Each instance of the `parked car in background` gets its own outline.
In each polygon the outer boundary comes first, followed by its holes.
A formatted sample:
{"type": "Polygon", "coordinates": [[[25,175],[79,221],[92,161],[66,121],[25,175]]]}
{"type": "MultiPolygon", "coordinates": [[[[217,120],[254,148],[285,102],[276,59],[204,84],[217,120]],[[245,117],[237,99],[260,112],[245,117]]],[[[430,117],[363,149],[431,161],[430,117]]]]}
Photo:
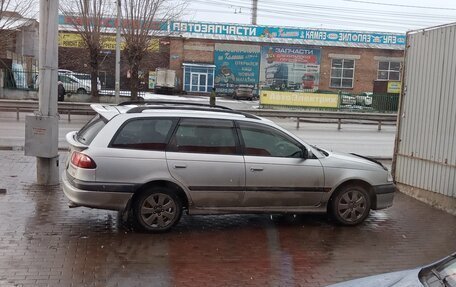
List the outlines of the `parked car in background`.
{"type": "MultiPolygon", "coordinates": [[[[90,83],[91,86],[91,76],[90,74],[78,73],[72,73],[72,75],[80,80],[81,82],[86,83],[90,83]]],[[[97,90],[100,91],[101,89],[101,83],[98,77],[97,78],[97,90]]]]}
{"type": "Polygon", "coordinates": [[[233,99],[243,99],[252,100],[256,97],[254,94],[254,89],[251,85],[247,85],[239,84],[241,85],[237,85],[233,93],[233,99]]]}
{"type": "Polygon", "coordinates": [[[58,76],[58,81],[62,82],[64,88],[67,94],[68,93],[87,94],[91,92],[91,86],[90,82],[80,80],[71,74],[67,73],[59,73],[58,76]]]}
{"type": "Polygon", "coordinates": [[[456,287],[456,253],[453,254],[427,266],[417,268],[409,270],[389,273],[362,278],[348,281],[328,286],[329,287],[418,287],[422,286],[429,287],[456,287]]]}
{"type": "MultiPolygon", "coordinates": [[[[86,73],[80,73],[74,72],[70,70],[64,69],[58,69],[59,75],[62,74],[69,74],[75,77],[80,80],[80,82],[89,86],[91,86],[91,75],[86,73]]],[[[101,83],[99,78],[97,76],[97,90],[100,91],[101,89],[101,83]]]]}
{"type": "Polygon", "coordinates": [[[126,211],[136,223],[137,227],[145,231],[156,232],[167,230],[178,222],[183,211],[193,214],[259,213],[330,213],[337,222],[346,225],[361,224],[368,216],[371,209],[383,209],[392,205],[395,189],[390,173],[380,162],[357,154],[345,154],[327,151],[308,144],[270,120],[224,107],[192,103],[145,101],[112,106],[97,104],[90,105],[98,114],[80,130],[68,133],[66,137],[70,147],[69,159],[62,177],[63,189],[72,206],[79,206],[126,211]]]}

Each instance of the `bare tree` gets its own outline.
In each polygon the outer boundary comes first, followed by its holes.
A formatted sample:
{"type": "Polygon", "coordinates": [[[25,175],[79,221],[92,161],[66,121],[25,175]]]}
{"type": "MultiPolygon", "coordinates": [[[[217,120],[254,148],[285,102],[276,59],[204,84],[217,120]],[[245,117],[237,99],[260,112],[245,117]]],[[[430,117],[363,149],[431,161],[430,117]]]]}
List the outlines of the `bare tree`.
{"type": "Polygon", "coordinates": [[[33,21],[32,16],[33,18],[35,14],[34,9],[37,5],[37,0],[0,0],[0,49],[3,51],[7,50],[11,40],[11,36],[16,30],[18,28],[29,25],[33,21]],[[23,18],[28,17],[30,18],[23,18]]]}
{"type": "Polygon", "coordinates": [[[138,96],[139,80],[139,73],[141,66],[141,62],[150,50],[151,46],[157,43],[158,37],[167,35],[167,31],[159,28],[171,21],[181,16],[186,6],[186,1],[160,0],[122,0],[122,30],[125,41],[125,45],[124,54],[128,63],[130,72],[130,80],[131,100],[136,100],[138,96]]]}
{"type": "Polygon", "coordinates": [[[91,69],[91,91],[92,101],[98,102],[99,98],[97,86],[97,82],[100,62],[102,55],[101,55],[103,35],[108,28],[104,20],[112,15],[112,3],[108,0],[61,0],[60,7],[61,12],[69,19],[70,19],[71,25],[78,34],[80,34],[86,46],[89,57],[89,65],[91,69]]]}

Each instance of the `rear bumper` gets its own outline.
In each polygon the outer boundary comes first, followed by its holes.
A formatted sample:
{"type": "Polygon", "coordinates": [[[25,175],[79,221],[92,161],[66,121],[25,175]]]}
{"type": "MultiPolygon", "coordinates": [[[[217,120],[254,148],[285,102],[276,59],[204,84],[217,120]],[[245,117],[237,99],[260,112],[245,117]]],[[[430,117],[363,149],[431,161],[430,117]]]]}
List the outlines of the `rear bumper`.
{"type": "Polygon", "coordinates": [[[82,206],[102,209],[117,210],[121,211],[125,209],[133,194],[132,192],[112,192],[100,190],[86,190],[80,189],[74,186],[71,181],[64,172],[62,175],[63,190],[65,195],[74,205],[78,206],[82,206]]]}
{"type": "Polygon", "coordinates": [[[392,183],[390,184],[375,186],[373,187],[376,198],[375,206],[372,208],[375,210],[387,208],[393,205],[394,194],[396,191],[396,186],[392,183]]]}

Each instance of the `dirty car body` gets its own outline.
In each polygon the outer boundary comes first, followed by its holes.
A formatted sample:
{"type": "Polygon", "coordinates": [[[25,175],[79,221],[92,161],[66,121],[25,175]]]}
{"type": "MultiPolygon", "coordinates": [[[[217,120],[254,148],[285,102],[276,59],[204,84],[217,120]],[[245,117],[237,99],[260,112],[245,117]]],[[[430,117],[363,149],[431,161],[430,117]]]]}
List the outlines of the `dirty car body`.
{"type": "Polygon", "coordinates": [[[183,103],[145,103],[140,105],[128,104],[117,106],[91,105],[98,114],[78,132],[71,132],[65,136],[70,146],[70,154],[63,177],[63,190],[72,205],[124,211],[130,212],[137,222],[140,229],[147,231],[165,231],[178,222],[183,210],[190,214],[263,213],[330,213],[338,222],[348,225],[357,225],[367,217],[371,209],[383,209],[392,205],[395,188],[388,170],[379,162],[359,155],[329,152],[310,145],[269,120],[223,107],[183,103]]]}

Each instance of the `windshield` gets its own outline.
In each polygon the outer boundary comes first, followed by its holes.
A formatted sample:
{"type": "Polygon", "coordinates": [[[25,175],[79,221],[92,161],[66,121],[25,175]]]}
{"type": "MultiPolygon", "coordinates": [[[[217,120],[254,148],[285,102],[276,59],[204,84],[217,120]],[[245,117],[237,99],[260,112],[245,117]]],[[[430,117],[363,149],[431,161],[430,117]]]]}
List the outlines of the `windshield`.
{"type": "Polygon", "coordinates": [[[424,286],[429,287],[456,287],[456,257],[451,257],[451,258],[435,265],[430,268],[424,270],[423,274],[420,274],[420,279],[424,286]]]}
{"type": "Polygon", "coordinates": [[[107,121],[107,120],[102,117],[98,114],[95,117],[90,120],[87,124],[83,126],[79,132],[77,134],[77,140],[81,143],[87,145],[89,145],[101,129],[106,125],[107,121]]]}

